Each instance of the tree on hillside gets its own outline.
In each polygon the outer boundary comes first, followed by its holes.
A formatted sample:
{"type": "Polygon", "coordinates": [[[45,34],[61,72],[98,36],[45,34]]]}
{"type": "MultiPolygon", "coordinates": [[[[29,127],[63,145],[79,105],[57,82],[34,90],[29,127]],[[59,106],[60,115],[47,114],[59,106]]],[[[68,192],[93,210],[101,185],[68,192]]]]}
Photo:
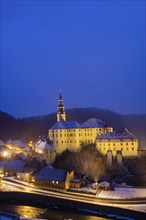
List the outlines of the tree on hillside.
{"type": "Polygon", "coordinates": [[[58,156],[53,165],[58,168],[63,168],[71,170],[73,170],[79,175],[85,176],[92,179],[97,182],[99,179],[100,178],[104,175],[105,169],[102,156],[101,155],[97,150],[94,145],[87,145],[89,146],[82,147],[80,151],[76,152],[72,152],[68,150],[65,151],[61,154],[63,155],[58,156]]]}

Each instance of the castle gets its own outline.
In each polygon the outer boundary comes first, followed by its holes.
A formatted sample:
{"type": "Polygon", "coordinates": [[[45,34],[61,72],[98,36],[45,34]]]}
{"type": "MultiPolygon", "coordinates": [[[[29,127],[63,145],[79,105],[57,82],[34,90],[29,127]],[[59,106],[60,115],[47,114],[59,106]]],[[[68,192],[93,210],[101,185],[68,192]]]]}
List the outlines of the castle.
{"type": "Polygon", "coordinates": [[[57,122],[52,126],[48,132],[48,137],[51,141],[55,149],[57,154],[61,154],[64,150],[68,149],[72,151],[78,151],[82,145],[95,144],[97,149],[105,156],[110,151],[115,158],[116,154],[120,151],[123,157],[138,157],[138,140],[133,134],[126,130],[122,133],[115,133],[112,127],[108,127],[104,122],[100,120],[95,118],[91,118],[84,122],[85,123],[80,124],[76,121],[66,121],[66,115],[63,103],[63,99],[61,93],[60,93],[57,110],[57,122]]]}

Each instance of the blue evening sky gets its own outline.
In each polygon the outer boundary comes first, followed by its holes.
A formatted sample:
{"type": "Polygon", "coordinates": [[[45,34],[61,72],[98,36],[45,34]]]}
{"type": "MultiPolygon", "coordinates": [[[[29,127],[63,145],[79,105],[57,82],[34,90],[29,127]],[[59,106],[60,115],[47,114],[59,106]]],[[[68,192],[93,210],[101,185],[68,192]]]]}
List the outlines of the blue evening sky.
{"type": "Polygon", "coordinates": [[[120,1],[43,1],[30,1],[26,0],[12,1],[2,0],[1,3],[1,103],[1,110],[10,114],[16,117],[22,117],[40,115],[56,112],[59,93],[61,89],[64,100],[65,108],[84,107],[97,107],[112,110],[116,112],[124,114],[135,113],[145,113],[145,33],[145,1],[126,0],[120,1]]]}

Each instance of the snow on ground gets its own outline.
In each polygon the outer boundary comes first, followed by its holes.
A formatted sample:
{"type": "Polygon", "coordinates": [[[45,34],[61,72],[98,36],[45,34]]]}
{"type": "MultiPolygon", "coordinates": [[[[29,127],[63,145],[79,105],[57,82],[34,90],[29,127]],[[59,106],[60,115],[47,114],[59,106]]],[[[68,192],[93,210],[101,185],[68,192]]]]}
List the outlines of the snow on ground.
{"type": "Polygon", "coordinates": [[[142,198],[146,197],[146,188],[133,188],[129,187],[131,188],[125,187],[116,187],[115,186],[114,191],[109,191],[101,190],[97,191],[96,197],[101,198],[118,199],[127,199],[138,198],[142,198]]]}
{"type": "Polygon", "coordinates": [[[97,198],[115,199],[124,199],[141,198],[146,198],[146,188],[138,188],[132,187],[128,186],[130,187],[115,187],[114,190],[107,190],[109,191],[103,190],[96,190],[91,188],[93,187],[83,187],[79,189],[73,189],[74,191],[83,192],[91,193],[95,194],[97,198]]]}

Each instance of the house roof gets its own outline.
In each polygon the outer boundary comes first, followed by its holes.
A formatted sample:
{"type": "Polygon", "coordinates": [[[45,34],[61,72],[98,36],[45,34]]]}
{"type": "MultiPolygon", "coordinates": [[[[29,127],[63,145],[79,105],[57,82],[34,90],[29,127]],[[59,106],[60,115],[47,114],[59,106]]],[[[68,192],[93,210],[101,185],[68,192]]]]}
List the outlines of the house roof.
{"type": "Polygon", "coordinates": [[[63,169],[59,169],[51,168],[48,166],[44,167],[43,167],[40,172],[36,175],[36,178],[43,179],[58,181],[65,181],[67,173],[67,171],[63,169]]]}
{"type": "Polygon", "coordinates": [[[3,140],[0,140],[0,145],[4,145],[4,144],[3,140]]]}
{"type": "Polygon", "coordinates": [[[53,146],[47,143],[47,139],[44,137],[39,138],[37,141],[36,140],[34,147],[35,145],[35,148],[42,150],[49,150],[53,151],[54,150],[53,146]]]}
{"type": "Polygon", "coordinates": [[[6,168],[10,168],[13,169],[14,168],[19,169],[23,168],[23,167],[25,164],[25,162],[21,160],[13,160],[9,162],[6,166],[6,168]]]}
{"type": "Polygon", "coordinates": [[[0,161],[0,167],[5,167],[7,163],[8,162],[2,161],[0,161]]]}
{"type": "Polygon", "coordinates": [[[29,146],[25,143],[19,140],[10,140],[5,143],[8,144],[9,144],[13,146],[23,148],[27,147],[29,146]]]}

